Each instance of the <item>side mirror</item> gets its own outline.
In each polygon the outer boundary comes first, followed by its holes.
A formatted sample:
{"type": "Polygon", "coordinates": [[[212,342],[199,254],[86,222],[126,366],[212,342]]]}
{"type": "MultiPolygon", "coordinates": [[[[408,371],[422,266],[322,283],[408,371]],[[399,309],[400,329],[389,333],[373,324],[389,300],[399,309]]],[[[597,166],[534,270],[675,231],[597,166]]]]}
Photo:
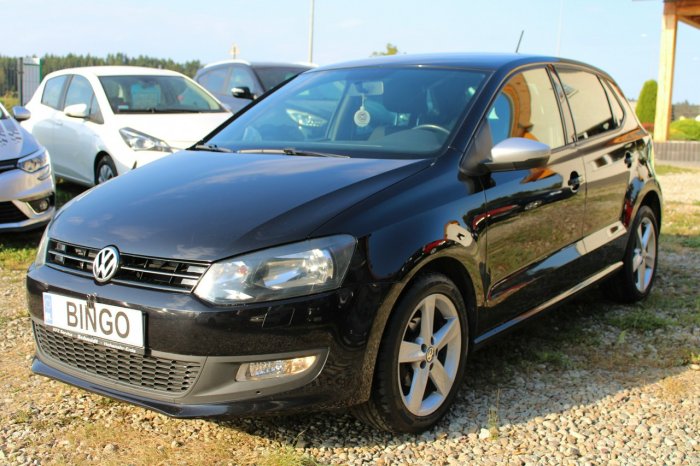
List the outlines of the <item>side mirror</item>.
{"type": "Polygon", "coordinates": [[[64,107],[64,114],[69,117],[85,119],[89,117],[89,111],[86,104],[83,103],[79,104],[75,104],[64,107]]]}
{"type": "Polygon", "coordinates": [[[249,87],[245,86],[235,87],[231,89],[231,93],[233,97],[251,100],[255,100],[255,95],[251,91],[249,87]]]}
{"type": "Polygon", "coordinates": [[[489,171],[502,171],[537,168],[546,166],[552,149],[546,144],[526,138],[513,137],[500,142],[491,149],[490,158],[482,163],[489,171]]]}
{"type": "Polygon", "coordinates": [[[31,112],[29,110],[22,106],[15,106],[12,108],[12,112],[15,119],[19,122],[28,120],[31,116],[31,112]]]}

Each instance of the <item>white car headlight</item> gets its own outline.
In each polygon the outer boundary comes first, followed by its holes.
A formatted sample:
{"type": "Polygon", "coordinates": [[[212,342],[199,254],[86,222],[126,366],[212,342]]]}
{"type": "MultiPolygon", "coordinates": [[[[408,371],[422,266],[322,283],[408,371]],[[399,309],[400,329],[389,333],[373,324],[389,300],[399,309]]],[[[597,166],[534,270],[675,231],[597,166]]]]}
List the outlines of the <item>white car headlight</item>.
{"type": "Polygon", "coordinates": [[[128,146],[135,151],[149,151],[172,152],[171,147],[166,142],[154,137],[130,128],[122,128],[118,131],[128,146]]]}
{"type": "Polygon", "coordinates": [[[229,259],[213,264],[207,271],[195,290],[195,294],[205,300],[215,304],[235,304],[268,301],[307,295],[330,290],[340,287],[347,271],[355,248],[356,241],[354,237],[347,235],[340,235],[330,237],[315,239],[273,248],[229,259]]]}
{"type": "Polygon", "coordinates": [[[17,163],[17,167],[22,170],[29,173],[33,173],[49,165],[49,157],[47,152],[44,148],[40,149],[40,150],[21,159],[17,163]]]}

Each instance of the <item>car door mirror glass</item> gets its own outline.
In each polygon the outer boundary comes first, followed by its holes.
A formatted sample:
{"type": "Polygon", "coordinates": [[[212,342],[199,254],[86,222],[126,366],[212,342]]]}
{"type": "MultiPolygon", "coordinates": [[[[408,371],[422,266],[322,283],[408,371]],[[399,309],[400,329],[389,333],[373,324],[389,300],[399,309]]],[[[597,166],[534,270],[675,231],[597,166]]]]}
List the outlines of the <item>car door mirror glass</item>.
{"type": "Polygon", "coordinates": [[[14,117],[17,121],[23,121],[27,120],[31,117],[31,113],[29,110],[22,106],[15,106],[12,108],[12,112],[14,117]]]}
{"type": "Polygon", "coordinates": [[[83,103],[78,103],[80,104],[75,104],[66,106],[64,110],[64,114],[70,117],[76,118],[80,118],[84,119],[89,116],[89,110],[87,105],[83,103]]]}
{"type": "Polygon", "coordinates": [[[231,89],[231,93],[233,97],[245,99],[254,100],[255,98],[251,91],[249,87],[245,86],[235,87],[231,89]]]}
{"type": "Polygon", "coordinates": [[[527,169],[541,167],[546,165],[549,159],[551,152],[550,146],[541,142],[525,138],[517,137],[513,137],[504,140],[494,146],[491,150],[490,155],[490,159],[482,163],[491,171],[503,171],[519,169],[527,169]]]}

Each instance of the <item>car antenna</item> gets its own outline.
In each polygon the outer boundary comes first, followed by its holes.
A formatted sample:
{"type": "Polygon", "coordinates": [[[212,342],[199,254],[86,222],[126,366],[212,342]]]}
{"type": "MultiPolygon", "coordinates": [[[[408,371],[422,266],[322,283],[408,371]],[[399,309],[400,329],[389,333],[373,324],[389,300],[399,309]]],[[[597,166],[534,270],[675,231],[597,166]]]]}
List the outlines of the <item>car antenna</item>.
{"type": "Polygon", "coordinates": [[[522,39],[524,35],[524,30],[521,30],[521,32],[515,51],[515,53],[519,53],[519,49],[522,41],[522,39]]]}

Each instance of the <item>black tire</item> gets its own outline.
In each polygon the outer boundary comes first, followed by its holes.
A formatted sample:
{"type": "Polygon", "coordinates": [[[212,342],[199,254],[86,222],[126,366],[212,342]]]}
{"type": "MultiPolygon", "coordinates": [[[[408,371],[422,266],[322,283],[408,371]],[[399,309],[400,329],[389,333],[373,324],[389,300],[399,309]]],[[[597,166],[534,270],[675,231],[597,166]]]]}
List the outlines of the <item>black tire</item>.
{"type": "Polygon", "coordinates": [[[615,275],[603,283],[603,289],[610,298],[620,303],[631,303],[646,299],[652,288],[658,266],[658,221],[652,209],[647,206],[641,206],[635,218],[631,230],[623,261],[624,265],[615,275]],[[650,234],[645,245],[642,239],[646,234],[650,234]]]}
{"type": "Polygon", "coordinates": [[[95,185],[100,184],[112,178],[117,176],[118,173],[115,165],[113,161],[109,155],[103,155],[98,161],[95,167],[95,185]]]}
{"type": "Polygon", "coordinates": [[[395,308],[388,322],[378,353],[371,397],[366,403],[354,408],[354,414],[363,421],[379,429],[399,433],[419,433],[435,425],[448,411],[461,385],[466,363],[469,339],[466,306],[458,289],[450,279],[438,273],[428,273],[417,278],[395,308]],[[423,309],[430,309],[431,302],[433,307],[433,320],[431,341],[429,345],[422,344],[423,309]],[[402,346],[416,350],[420,348],[423,360],[414,360],[415,351],[407,358],[399,353],[402,346]],[[422,391],[418,380],[427,380],[422,391]],[[399,362],[400,357],[414,362],[399,362]],[[414,388],[420,396],[411,396],[414,388]],[[453,334],[459,328],[459,339],[453,334]]]}

